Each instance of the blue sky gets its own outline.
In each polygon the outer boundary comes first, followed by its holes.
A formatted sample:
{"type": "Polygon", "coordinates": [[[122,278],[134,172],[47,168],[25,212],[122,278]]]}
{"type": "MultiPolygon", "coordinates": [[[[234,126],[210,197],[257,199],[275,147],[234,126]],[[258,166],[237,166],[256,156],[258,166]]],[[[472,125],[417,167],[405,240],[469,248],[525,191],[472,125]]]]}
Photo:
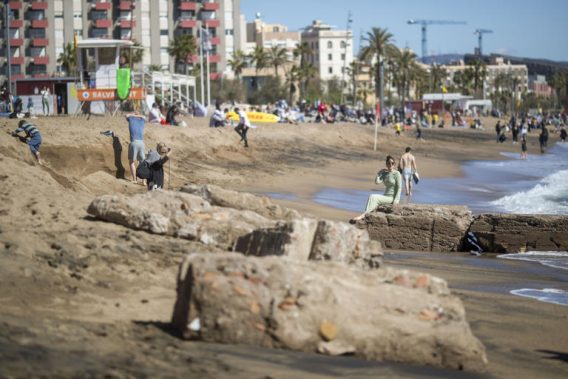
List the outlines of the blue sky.
{"type": "Polygon", "coordinates": [[[288,26],[290,30],[298,30],[310,24],[315,19],[321,19],[324,23],[336,26],[341,29],[346,28],[348,10],[352,13],[355,49],[358,49],[360,33],[365,33],[375,26],[386,28],[394,35],[395,44],[400,47],[408,47],[421,56],[421,29],[419,25],[408,25],[407,20],[414,19],[467,21],[467,25],[432,25],[427,28],[429,54],[472,53],[477,45],[477,36],[472,33],[479,28],[494,30],[492,34],[485,34],[483,38],[483,53],[500,53],[523,57],[542,58],[568,62],[568,0],[241,0],[241,11],[249,22],[254,19],[256,12],[260,12],[263,20],[269,23],[280,23],[288,26]]]}

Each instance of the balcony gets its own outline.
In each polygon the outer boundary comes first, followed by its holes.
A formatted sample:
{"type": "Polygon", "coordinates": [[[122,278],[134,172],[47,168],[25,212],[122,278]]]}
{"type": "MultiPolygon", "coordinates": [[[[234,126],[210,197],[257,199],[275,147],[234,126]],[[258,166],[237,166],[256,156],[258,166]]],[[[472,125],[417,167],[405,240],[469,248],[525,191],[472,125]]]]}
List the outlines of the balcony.
{"type": "Polygon", "coordinates": [[[211,45],[219,45],[220,43],[220,37],[211,37],[210,40],[211,45]]]}
{"type": "Polygon", "coordinates": [[[210,55],[209,58],[209,62],[212,63],[216,63],[220,62],[220,55],[216,54],[212,55],[210,55]]]}
{"type": "Polygon", "coordinates": [[[221,21],[213,19],[215,20],[204,20],[203,23],[205,27],[210,28],[216,28],[220,26],[220,22],[221,21]]]}
{"type": "Polygon", "coordinates": [[[134,20],[120,20],[119,22],[119,26],[124,29],[130,29],[134,28],[136,24],[134,20]]]}
{"type": "Polygon", "coordinates": [[[179,23],[179,27],[182,28],[192,28],[196,27],[197,23],[197,21],[195,20],[180,20],[179,23]]]}
{"type": "Polygon", "coordinates": [[[48,9],[48,2],[46,1],[35,1],[31,3],[30,6],[32,10],[44,10],[48,9]]]}
{"type": "Polygon", "coordinates": [[[39,72],[41,73],[36,73],[31,76],[34,78],[49,78],[49,74],[48,76],[47,72],[39,72]]]}
{"type": "Polygon", "coordinates": [[[43,19],[39,20],[32,20],[31,23],[31,27],[33,28],[40,29],[44,29],[48,27],[48,20],[46,19],[43,19]]]}
{"type": "Polygon", "coordinates": [[[10,41],[10,46],[23,46],[24,43],[24,39],[20,38],[11,38],[10,41]]]}
{"type": "Polygon", "coordinates": [[[43,65],[47,65],[49,62],[49,57],[47,56],[38,56],[33,58],[34,65],[35,64],[39,65],[39,64],[43,65]]]}
{"type": "Polygon", "coordinates": [[[112,7],[112,3],[110,2],[97,1],[95,5],[94,3],[94,9],[97,10],[103,11],[106,10],[110,10],[112,7]]]}
{"type": "Polygon", "coordinates": [[[221,78],[222,77],[222,73],[210,73],[210,79],[213,80],[217,80],[221,78]]]}
{"type": "Polygon", "coordinates": [[[112,26],[112,21],[109,19],[99,19],[95,21],[95,27],[98,28],[107,29],[112,26]]]}
{"type": "Polygon", "coordinates": [[[119,6],[119,10],[124,11],[128,11],[133,9],[134,7],[134,5],[132,1],[120,1],[119,6]]]}
{"type": "Polygon", "coordinates": [[[12,74],[11,78],[12,82],[15,82],[17,80],[25,79],[25,75],[23,74],[12,74]]]}
{"type": "Polygon", "coordinates": [[[206,11],[214,11],[219,10],[220,6],[218,3],[211,2],[207,2],[202,4],[202,9],[206,11]]]}
{"type": "Polygon", "coordinates": [[[12,65],[20,65],[24,63],[24,57],[22,56],[18,56],[20,57],[11,57],[10,61],[12,65]]]}
{"type": "Polygon", "coordinates": [[[23,26],[23,20],[19,19],[21,20],[11,20],[10,23],[10,28],[15,28],[13,29],[20,28],[23,26]]]}
{"type": "Polygon", "coordinates": [[[10,1],[9,4],[11,10],[15,10],[22,9],[22,2],[18,1],[10,1]]]}
{"type": "Polygon", "coordinates": [[[50,41],[46,38],[33,38],[32,41],[32,46],[35,47],[48,46],[49,42],[50,41]]]}
{"type": "Polygon", "coordinates": [[[186,1],[182,1],[180,4],[179,9],[182,11],[195,11],[197,8],[197,3],[193,2],[186,1]]]}

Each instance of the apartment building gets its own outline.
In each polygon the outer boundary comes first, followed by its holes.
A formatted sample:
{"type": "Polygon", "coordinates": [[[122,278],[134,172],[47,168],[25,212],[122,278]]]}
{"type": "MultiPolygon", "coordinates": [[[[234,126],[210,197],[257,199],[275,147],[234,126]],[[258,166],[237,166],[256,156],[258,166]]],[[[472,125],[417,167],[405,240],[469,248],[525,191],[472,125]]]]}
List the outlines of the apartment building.
{"type": "MultiPolygon", "coordinates": [[[[510,83],[507,85],[508,89],[512,91],[516,94],[517,100],[520,100],[523,93],[528,92],[529,86],[528,67],[524,64],[512,64],[509,62],[505,62],[504,58],[498,57],[491,61],[486,67],[487,74],[484,85],[485,91],[485,96],[489,96],[489,94],[495,92],[498,88],[495,87],[496,83],[496,79],[506,77],[510,79],[510,83]]],[[[449,65],[444,67],[448,74],[446,85],[450,85],[454,84],[454,77],[457,72],[463,72],[468,66],[462,63],[458,65],[449,65]]]]}
{"type": "Polygon", "coordinates": [[[319,76],[322,80],[328,80],[334,78],[342,78],[343,74],[344,68],[349,66],[353,59],[353,49],[352,32],[349,30],[334,30],[332,26],[326,25],[319,20],[315,20],[311,25],[304,29],[301,34],[301,41],[307,43],[312,52],[309,58],[310,63],[314,65],[318,70],[319,76]]]}
{"type": "MultiPolygon", "coordinates": [[[[61,70],[56,62],[66,43],[72,43],[75,39],[97,38],[126,39],[136,41],[144,48],[143,66],[158,65],[172,73],[176,69],[174,60],[167,53],[169,42],[179,35],[190,34],[200,39],[199,28],[206,29],[210,37],[210,69],[212,80],[227,72],[227,62],[235,49],[240,48],[245,33],[240,12],[240,0],[9,0],[7,6],[10,15],[8,37],[4,36],[6,28],[4,24],[6,8],[2,8],[1,34],[3,42],[0,57],[0,82],[4,82],[8,71],[6,55],[6,49],[9,45],[12,79],[58,76],[61,70]]],[[[195,54],[190,61],[197,62],[199,57],[195,54]]]]}

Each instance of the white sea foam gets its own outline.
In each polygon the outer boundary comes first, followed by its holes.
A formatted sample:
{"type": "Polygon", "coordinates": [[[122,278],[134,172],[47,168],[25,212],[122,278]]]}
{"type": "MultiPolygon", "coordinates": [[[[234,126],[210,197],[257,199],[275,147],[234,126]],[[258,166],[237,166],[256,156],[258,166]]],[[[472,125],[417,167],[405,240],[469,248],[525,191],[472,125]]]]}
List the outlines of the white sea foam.
{"type": "Polygon", "coordinates": [[[509,213],[522,214],[568,214],[568,170],[561,170],[550,175],[541,180],[537,185],[527,191],[518,192],[512,195],[506,196],[491,202],[492,205],[496,206],[509,213]]]}
{"type": "Polygon", "coordinates": [[[543,265],[555,268],[563,269],[568,270],[568,252],[564,251],[530,251],[525,253],[512,254],[508,254],[498,255],[498,258],[514,260],[519,260],[533,262],[537,262],[543,265]]]}
{"type": "Polygon", "coordinates": [[[546,288],[541,290],[535,289],[524,288],[510,291],[510,293],[514,295],[532,298],[536,299],[540,301],[552,303],[562,305],[568,305],[568,292],[563,290],[557,289],[546,288]]]}

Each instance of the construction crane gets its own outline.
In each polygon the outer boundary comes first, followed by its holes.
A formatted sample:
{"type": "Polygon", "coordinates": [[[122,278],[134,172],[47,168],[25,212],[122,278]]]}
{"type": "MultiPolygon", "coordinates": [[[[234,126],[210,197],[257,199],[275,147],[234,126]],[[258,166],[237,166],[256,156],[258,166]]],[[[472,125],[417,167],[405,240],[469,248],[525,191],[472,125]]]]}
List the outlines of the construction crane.
{"type": "Polygon", "coordinates": [[[486,34],[493,33],[493,30],[485,29],[475,29],[477,30],[473,33],[477,35],[478,35],[478,55],[481,56],[482,54],[482,44],[483,34],[486,34]]]}
{"type": "Polygon", "coordinates": [[[417,24],[421,25],[422,37],[422,61],[424,62],[425,58],[427,55],[427,25],[464,25],[468,24],[464,21],[456,21],[434,20],[419,20],[411,19],[406,22],[409,24],[417,24]]]}

